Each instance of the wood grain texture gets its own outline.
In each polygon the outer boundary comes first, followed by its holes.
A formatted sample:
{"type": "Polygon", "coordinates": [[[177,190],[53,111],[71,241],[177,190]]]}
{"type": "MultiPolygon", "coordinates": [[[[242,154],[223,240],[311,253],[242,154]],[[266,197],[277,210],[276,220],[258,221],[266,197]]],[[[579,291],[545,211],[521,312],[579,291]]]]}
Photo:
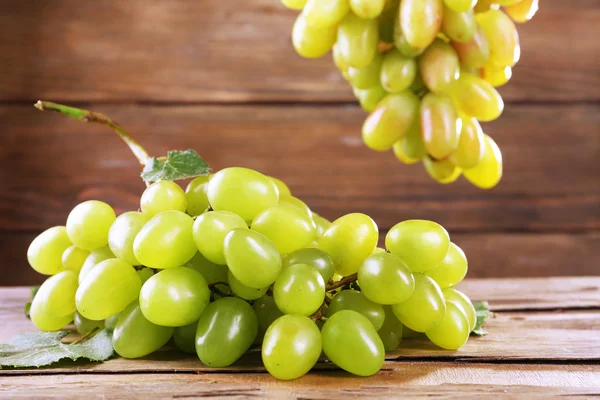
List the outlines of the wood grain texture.
{"type": "MultiPolygon", "coordinates": [[[[73,0],[21,2],[2,0],[0,4],[0,26],[4,27],[0,41],[0,100],[33,100],[43,97],[66,101],[248,102],[257,101],[354,101],[348,86],[335,69],[329,55],[319,60],[306,60],[295,54],[290,42],[290,33],[296,13],[286,9],[276,0],[231,1],[211,0],[196,2],[181,0],[164,2],[103,0],[90,3],[73,0]]],[[[600,5],[594,0],[563,1],[545,0],[533,21],[519,26],[522,55],[511,83],[501,90],[508,101],[586,101],[600,99],[600,62],[597,55],[600,32],[600,5]]]]}

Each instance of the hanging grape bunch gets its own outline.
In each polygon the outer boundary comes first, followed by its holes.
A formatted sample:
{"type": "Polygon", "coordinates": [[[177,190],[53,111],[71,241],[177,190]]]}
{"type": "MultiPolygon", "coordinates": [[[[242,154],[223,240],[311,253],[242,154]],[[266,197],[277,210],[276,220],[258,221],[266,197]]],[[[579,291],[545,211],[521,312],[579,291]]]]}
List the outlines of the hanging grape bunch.
{"type": "Polygon", "coordinates": [[[495,88],[504,85],[511,77],[513,68],[520,56],[519,38],[514,22],[522,23],[531,19],[538,9],[538,0],[281,0],[286,7],[301,11],[292,29],[292,41],[297,53],[306,58],[319,58],[332,50],[334,63],[351,86],[362,108],[370,113],[362,126],[362,137],[366,146],[377,151],[393,150],[398,160],[406,164],[422,162],[429,175],[440,183],[452,183],[462,174],[475,186],[486,189],[494,187],[502,177],[502,158],[500,150],[494,140],[483,132],[479,122],[493,121],[501,115],[504,107],[503,100],[495,88]]]}

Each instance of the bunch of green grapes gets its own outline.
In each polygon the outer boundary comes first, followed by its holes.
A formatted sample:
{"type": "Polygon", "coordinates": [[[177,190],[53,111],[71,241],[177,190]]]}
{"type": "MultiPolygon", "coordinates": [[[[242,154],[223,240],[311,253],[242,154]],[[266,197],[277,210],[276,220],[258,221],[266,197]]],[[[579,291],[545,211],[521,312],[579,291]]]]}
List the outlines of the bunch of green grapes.
{"type": "Polygon", "coordinates": [[[362,137],[366,146],[377,151],[393,150],[398,160],[406,164],[422,162],[430,177],[443,184],[454,182],[462,174],[475,186],[486,189],[494,187],[502,177],[502,156],[494,140],[483,132],[479,122],[493,121],[500,116],[504,107],[503,100],[495,88],[507,83],[520,56],[519,36],[514,22],[522,23],[531,19],[538,9],[539,0],[281,0],[287,8],[301,10],[292,29],[292,41],[297,53],[306,58],[319,58],[331,51],[334,63],[351,86],[362,108],[370,113],[362,126],[362,137]]]}
{"type": "Polygon", "coordinates": [[[452,287],[463,279],[467,271],[467,260],[461,249],[451,242],[445,228],[431,221],[411,220],[399,223],[390,230],[385,239],[386,250],[376,247],[379,239],[377,224],[366,214],[348,214],[330,223],[293,195],[283,182],[250,169],[233,167],[191,180],[185,191],[174,181],[157,181],[142,193],[139,210],[118,215],[108,204],[97,200],[82,202],[69,213],[65,226],[51,227],[32,241],[27,254],[29,263],[37,272],[49,276],[34,297],[29,315],[39,330],[55,331],[72,322],[82,335],[104,327],[112,331],[114,350],[123,357],[139,358],[158,350],[172,338],[180,350],[196,354],[205,365],[218,368],[233,364],[253,345],[262,344],[262,359],[267,370],[278,379],[294,379],[306,374],[315,364],[323,351],[334,364],[356,375],[374,375],[383,365],[385,352],[397,348],[406,329],[425,333],[432,342],[445,349],[457,349],[465,343],[476,322],[472,301],[452,287]]]}

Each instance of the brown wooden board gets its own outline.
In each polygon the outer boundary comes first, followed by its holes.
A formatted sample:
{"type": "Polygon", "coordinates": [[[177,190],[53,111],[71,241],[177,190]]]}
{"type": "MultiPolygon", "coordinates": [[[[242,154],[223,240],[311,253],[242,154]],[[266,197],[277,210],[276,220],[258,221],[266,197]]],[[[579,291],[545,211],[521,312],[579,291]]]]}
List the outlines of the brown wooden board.
{"type": "MultiPolygon", "coordinates": [[[[0,40],[0,100],[32,100],[41,97],[72,101],[235,102],[262,101],[353,101],[351,91],[333,65],[329,55],[319,60],[303,60],[291,47],[290,34],[296,13],[286,9],[276,0],[226,1],[219,0],[150,2],[141,0],[122,2],[111,0],[90,3],[73,0],[46,1],[38,0],[25,2],[2,0],[0,4],[0,26],[4,27],[0,40]]],[[[529,23],[519,26],[522,56],[510,84],[500,90],[508,101],[575,101],[599,100],[600,77],[597,39],[600,35],[600,4],[594,0],[563,1],[559,0],[544,0],[536,17],[529,23]]]]}

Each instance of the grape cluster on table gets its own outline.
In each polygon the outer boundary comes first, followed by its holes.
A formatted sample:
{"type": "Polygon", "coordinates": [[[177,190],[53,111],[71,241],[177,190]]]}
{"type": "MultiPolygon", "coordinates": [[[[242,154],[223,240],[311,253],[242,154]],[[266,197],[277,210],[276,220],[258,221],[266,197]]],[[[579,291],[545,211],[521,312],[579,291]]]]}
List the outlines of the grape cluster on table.
{"type": "Polygon", "coordinates": [[[139,358],[157,351],[171,340],[182,351],[196,354],[205,365],[216,368],[231,365],[253,346],[262,344],[262,360],[267,370],[278,379],[294,379],[308,372],[324,352],[325,357],[344,370],[363,377],[376,373],[382,366],[386,352],[396,349],[403,337],[423,334],[443,349],[457,349],[466,342],[476,323],[475,309],[467,296],[453,288],[467,273],[467,260],[462,250],[450,241],[447,231],[435,221],[409,220],[395,225],[385,237],[385,249],[377,247],[379,236],[377,224],[367,215],[358,213],[345,215],[331,223],[310,210],[304,202],[291,195],[289,188],[281,181],[247,168],[233,167],[191,181],[185,192],[175,181],[154,182],[141,194],[140,211],[125,212],[117,217],[110,205],[96,200],[84,201],[71,211],[64,226],[55,226],[43,232],[31,243],[27,255],[30,265],[41,274],[50,275],[33,298],[29,317],[43,331],[60,330],[72,322],[83,336],[100,328],[111,329],[114,349],[122,357],[139,358]]]}
{"type": "Polygon", "coordinates": [[[500,117],[504,107],[503,100],[495,88],[504,85],[512,77],[512,69],[520,58],[519,36],[514,22],[522,23],[531,19],[538,9],[538,0],[280,0],[287,8],[301,10],[292,29],[292,41],[297,53],[306,58],[319,58],[331,51],[335,64],[348,82],[363,109],[370,113],[362,126],[362,137],[366,146],[377,151],[393,150],[398,160],[406,164],[421,162],[432,179],[444,184],[454,182],[462,175],[475,186],[486,189],[494,187],[502,177],[502,155],[494,140],[483,132],[479,121],[488,122],[500,117]]]}

